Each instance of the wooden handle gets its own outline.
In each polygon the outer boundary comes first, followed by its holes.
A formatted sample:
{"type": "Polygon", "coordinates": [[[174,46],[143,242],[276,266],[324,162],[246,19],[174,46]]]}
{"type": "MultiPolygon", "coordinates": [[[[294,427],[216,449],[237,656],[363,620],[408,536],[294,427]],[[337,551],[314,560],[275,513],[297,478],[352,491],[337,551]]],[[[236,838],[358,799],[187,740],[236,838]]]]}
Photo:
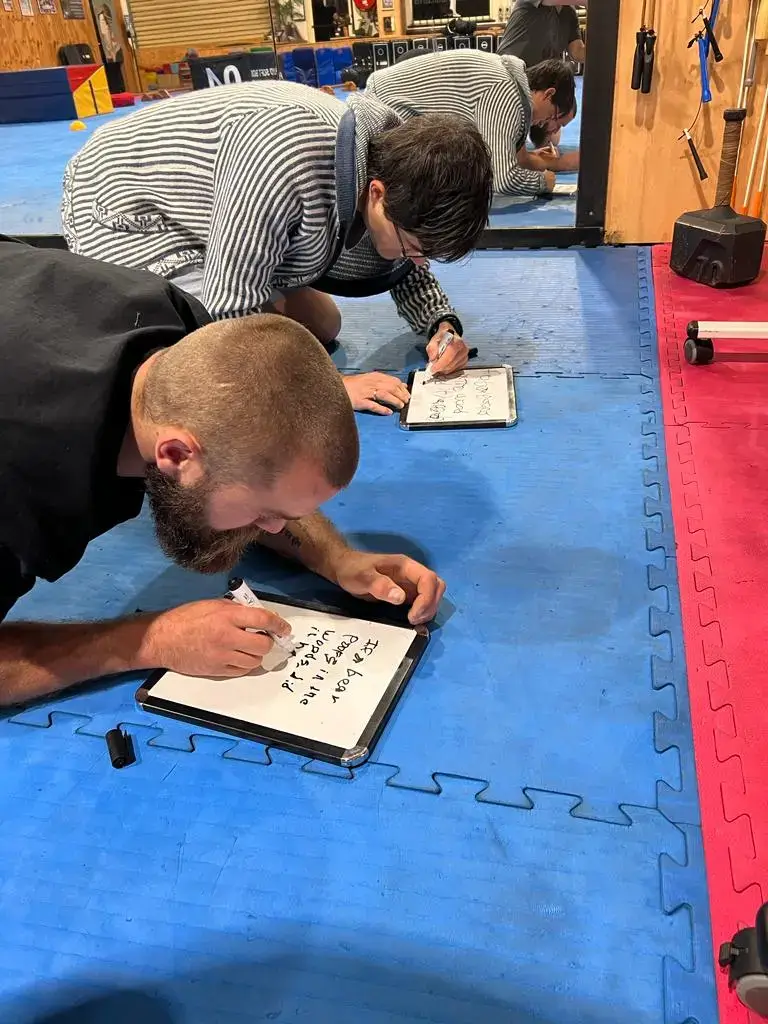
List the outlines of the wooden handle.
{"type": "Polygon", "coordinates": [[[724,116],[725,122],[721,155],[714,206],[730,206],[734,186],[743,122],[746,116],[746,109],[738,110],[730,109],[725,111],[724,116]]]}
{"type": "Polygon", "coordinates": [[[754,39],[762,41],[768,39],[768,0],[760,0],[755,26],[754,39]]]}

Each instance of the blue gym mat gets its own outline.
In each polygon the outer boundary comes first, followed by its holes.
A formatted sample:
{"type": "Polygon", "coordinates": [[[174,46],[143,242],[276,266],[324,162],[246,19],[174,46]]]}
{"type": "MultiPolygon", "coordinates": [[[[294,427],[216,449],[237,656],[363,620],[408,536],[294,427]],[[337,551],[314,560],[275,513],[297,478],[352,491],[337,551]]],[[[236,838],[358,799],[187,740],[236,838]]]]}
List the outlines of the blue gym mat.
{"type": "Polygon", "coordinates": [[[687,857],[684,835],[655,811],[637,809],[630,829],[572,818],[568,798],[535,792],[533,811],[478,804],[467,781],[446,779],[440,798],[392,789],[381,768],[367,768],[351,786],[277,761],[268,767],[191,755],[142,746],[142,763],[118,774],[109,767],[102,743],[72,741],[65,728],[54,728],[45,749],[18,733],[0,740],[2,832],[4,928],[0,934],[0,1018],[16,1024],[136,1024],[200,1024],[291,1019],[316,1024],[402,1024],[424,1020],[438,1024],[614,1024],[618,1019],[647,1024],[665,1020],[661,974],[693,966],[694,946],[686,911],[660,912],[659,858],[673,857],[672,876],[687,857]]]}
{"type": "MultiPolygon", "coordinates": [[[[715,1022],[714,979],[663,451],[657,444],[658,400],[648,253],[629,250],[479,255],[462,268],[461,307],[477,344],[516,365],[520,423],[506,431],[402,432],[392,418],[360,417],[363,457],[359,476],[328,510],[363,546],[406,551],[432,563],[448,580],[448,594],[425,661],[409,686],[370,763],[351,776],[249,743],[207,735],[134,708],[135,679],[95,685],[9,716],[0,725],[4,929],[0,939],[0,1020],[63,1024],[101,1020],[183,1022],[298,1019],[319,1024],[488,1021],[590,1024],[715,1022]],[[141,763],[118,773],[111,768],[102,736],[120,721],[135,734],[141,763]]],[[[39,585],[16,609],[16,618],[105,616],[221,593],[223,581],[183,573],[161,558],[144,515],[93,544],[81,565],[57,585],[39,585]]],[[[329,599],[334,589],[267,555],[253,554],[244,568],[250,579],[275,592],[329,599]]],[[[370,302],[346,305],[367,310],[371,344],[386,348],[386,331],[370,302]]]]}
{"type": "MultiPolygon", "coordinates": [[[[554,251],[476,253],[470,260],[454,265],[433,265],[433,269],[463,322],[466,342],[479,348],[478,361],[510,362],[518,373],[556,373],[568,376],[599,373],[608,377],[642,373],[644,360],[656,358],[648,337],[639,345],[638,258],[637,249],[574,249],[554,251]]],[[[391,297],[387,294],[360,300],[338,300],[343,317],[339,348],[333,355],[338,366],[345,370],[411,370],[424,365],[423,349],[424,339],[414,335],[398,315],[391,297]]]]}
{"type": "MultiPolygon", "coordinates": [[[[60,234],[60,208],[61,183],[66,163],[99,126],[116,118],[127,116],[141,108],[140,103],[133,107],[116,109],[113,113],[85,119],[86,131],[72,132],[68,122],[57,122],[0,126],[0,234],[60,234]]],[[[536,198],[496,196],[489,222],[495,227],[548,226],[573,225],[575,217],[575,197],[536,198]]],[[[566,150],[578,147],[581,122],[581,92],[583,80],[577,77],[578,116],[563,132],[562,149],[566,150]]],[[[577,181],[577,175],[561,175],[559,181],[577,181]]],[[[337,94],[341,100],[350,95],[339,90],[337,94]]]]}
{"type": "MultiPolygon", "coordinates": [[[[391,418],[361,418],[362,465],[352,487],[327,507],[338,526],[368,549],[406,550],[435,567],[449,584],[440,627],[376,751],[374,760],[397,767],[396,786],[435,789],[432,772],[466,775],[489,783],[483,799],[526,807],[525,786],[571,793],[583,798],[578,813],[608,821],[626,822],[620,804],[655,807],[657,783],[665,782],[679,822],[698,824],[696,787],[683,788],[677,748],[658,753],[654,747],[654,712],[675,719],[675,688],[653,689],[652,657],[670,660],[670,634],[650,635],[652,608],[667,609],[664,551],[648,552],[640,519],[627,513],[631,500],[641,511],[646,495],[639,381],[542,377],[518,377],[519,425],[512,431],[402,433],[391,418]],[[649,565],[662,579],[658,591],[649,591],[649,565]],[[611,466],[610,472],[589,472],[588,466],[611,466]]],[[[225,591],[225,578],[194,577],[168,564],[153,545],[149,516],[92,545],[84,561],[56,587],[39,587],[16,608],[15,616],[54,617],[63,609],[74,619],[160,608],[199,596],[215,596],[225,591]]],[[[87,714],[122,716],[130,712],[133,685],[61,698],[56,707],[87,714]]],[[[268,584],[292,594],[318,591],[312,578],[274,563],[268,584]]],[[[257,554],[243,572],[261,584],[262,575],[257,554]]],[[[26,720],[43,721],[46,711],[38,708],[26,720]]]]}

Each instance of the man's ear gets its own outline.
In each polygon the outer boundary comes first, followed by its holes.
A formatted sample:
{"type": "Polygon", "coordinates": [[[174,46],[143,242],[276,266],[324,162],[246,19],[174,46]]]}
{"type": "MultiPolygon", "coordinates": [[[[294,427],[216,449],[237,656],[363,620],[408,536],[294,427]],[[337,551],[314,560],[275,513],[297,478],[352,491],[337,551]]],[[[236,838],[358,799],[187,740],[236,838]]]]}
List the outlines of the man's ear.
{"type": "Polygon", "coordinates": [[[375,203],[381,203],[386,193],[385,185],[378,179],[374,179],[369,183],[368,192],[369,200],[375,203]]]}
{"type": "Polygon", "coordinates": [[[159,432],[155,446],[155,461],[158,469],[176,481],[185,485],[192,485],[203,476],[202,453],[200,446],[194,437],[186,431],[172,429],[167,432],[159,432]]]}

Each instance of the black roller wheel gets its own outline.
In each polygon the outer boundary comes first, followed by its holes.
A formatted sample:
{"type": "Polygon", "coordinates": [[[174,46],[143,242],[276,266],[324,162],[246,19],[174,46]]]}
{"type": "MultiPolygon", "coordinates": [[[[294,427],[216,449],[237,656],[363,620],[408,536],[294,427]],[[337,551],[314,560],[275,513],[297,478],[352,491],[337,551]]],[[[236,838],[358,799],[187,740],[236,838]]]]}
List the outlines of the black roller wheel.
{"type": "Polygon", "coordinates": [[[714,359],[714,347],[711,340],[704,338],[697,341],[689,338],[685,341],[684,348],[684,353],[686,361],[692,365],[704,365],[711,364],[714,359]]]}

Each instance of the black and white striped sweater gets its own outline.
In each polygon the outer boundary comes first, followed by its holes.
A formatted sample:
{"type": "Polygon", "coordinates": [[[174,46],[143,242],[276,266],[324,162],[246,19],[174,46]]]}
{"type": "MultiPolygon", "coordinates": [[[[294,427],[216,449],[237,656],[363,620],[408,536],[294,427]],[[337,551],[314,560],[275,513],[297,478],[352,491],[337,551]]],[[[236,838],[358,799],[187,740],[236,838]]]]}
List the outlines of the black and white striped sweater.
{"type": "Polygon", "coordinates": [[[62,208],[63,230],[71,251],[97,259],[152,271],[167,278],[203,266],[202,301],[215,319],[244,315],[259,310],[274,291],[312,285],[332,294],[359,296],[391,291],[399,312],[415,331],[426,332],[446,315],[457,316],[431,271],[408,260],[388,261],[378,256],[366,232],[359,241],[358,197],[365,184],[368,144],[374,134],[401,123],[397,114],[377,100],[354,96],[347,104],[317,90],[284,81],[215,87],[159,103],[101,127],[66,167],[62,208]]]}
{"type": "Polygon", "coordinates": [[[463,49],[424,54],[375,72],[368,80],[365,92],[384,102],[404,118],[417,114],[438,113],[463,115],[477,126],[491,152],[495,192],[503,194],[536,194],[546,191],[544,174],[519,167],[517,151],[524,144],[531,124],[531,95],[523,62],[514,57],[463,49]]]}

